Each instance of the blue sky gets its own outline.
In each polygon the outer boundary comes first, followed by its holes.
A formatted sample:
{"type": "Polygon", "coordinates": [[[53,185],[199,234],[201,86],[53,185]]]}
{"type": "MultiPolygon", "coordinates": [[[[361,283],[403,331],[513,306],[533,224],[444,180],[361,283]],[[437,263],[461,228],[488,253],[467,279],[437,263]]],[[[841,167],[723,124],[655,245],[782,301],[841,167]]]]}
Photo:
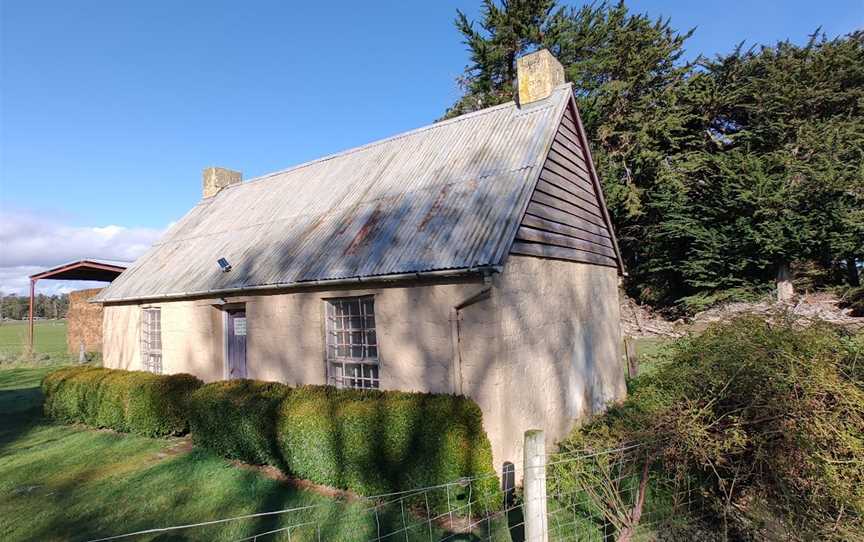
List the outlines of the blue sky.
{"type": "MultiPolygon", "coordinates": [[[[467,54],[452,23],[457,7],[476,15],[479,1],[389,2],[163,1],[79,1],[3,0],[0,9],[0,290],[19,290],[19,281],[9,279],[15,273],[84,255],[134,258],[168,224],[182,216],[200,197],[200,170],[208,164],[241,170],[249,178],[428,123],[437,118],[460,95],[455,80],[466,64],[467,54]]],[[[864,26],[864,0],[759,2],[662,0],[627,2],[634,11],[671,16],[673,25],[682,30],[698,27],[688,46],[688,55],[726,53],[738,42],[759,43],[789,38],[800,42],[819,25],[832,37],[864,26]]]]}

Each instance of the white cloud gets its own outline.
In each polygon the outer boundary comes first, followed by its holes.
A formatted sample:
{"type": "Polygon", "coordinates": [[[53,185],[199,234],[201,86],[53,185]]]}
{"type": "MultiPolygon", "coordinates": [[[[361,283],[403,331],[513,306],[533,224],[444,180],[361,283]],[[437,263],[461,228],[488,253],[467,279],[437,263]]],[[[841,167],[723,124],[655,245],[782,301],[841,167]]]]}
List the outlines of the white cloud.
{"type": "MultiPolygon", "coordinates": [[[[85,227],[64,225],[30,213],[4,211],[0,217],[0,292],[5,294],[14,293],[23,295],[29,292],[29,275],[66,262],[88,258],[133,261],[145,252],[166,230],[150,228],[131,228],[115,225],[85,227]]],[[[62,293],[72,290],[104,285],[104,283],[94,283],[82,281],[62,281],[47,280],[38,282],[38,292],[47,294],[62,293]]]]}

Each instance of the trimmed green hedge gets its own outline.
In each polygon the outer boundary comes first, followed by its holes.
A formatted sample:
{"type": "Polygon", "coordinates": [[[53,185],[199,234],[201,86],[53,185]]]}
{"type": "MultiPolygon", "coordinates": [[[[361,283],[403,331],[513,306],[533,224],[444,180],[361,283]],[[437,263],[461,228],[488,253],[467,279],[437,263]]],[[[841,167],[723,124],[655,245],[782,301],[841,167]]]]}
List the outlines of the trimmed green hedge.
{"type": "Polygon", "coordinates": [[[147,436],[161,436],[185,434],[188,430],[188,403],[191,392],[201,386],[202,382],[189,374],[160,375],[144,372],[116,370],[87,366],[76,366],[58,369],[45,376],[42,383],[42,389],[45,397],[44,410],[47,416],[65,422],[77,422],[100,428],[105,428],[147,436]]]}
{"type": "Polygon", "coordinates": [[[422,495],[434,511],[450,510],[469,501],[492,510],[501,502],[501,494],[492,464],[491,445],[483,428],[481,410],[472,400],[459,396],[371,390],[343,390],[320,386],[291,387],[278,383],[247,380],[221,381],[204,385],[191,375],[165,375],[79,366],[56,370],[43,379],[46,415],[56,419],[150,436],[181,434],[190,430],[195,444],[223,456],[251,463],[272,465],[300,478],[370,496],[437,486],[465,478],[480,479],[465,485],[450,486],[422,495]]]}
{"type": "MultiPolygon", "coordinates": [[[[450,499],[455,503],[466,500],[465,492],[473,492],[472,498],[486,503],[491,508],[501,500],[492,464],[491,446],[483,428],[480,408],[471,400],[460,396],[365,390],[340,390],[330,387],[306,386],[294,390],[280,405],[277,420],[277,433],[281,453],[289,471],[299,477],[332,486],[351,490],[363,495],[374,495],[434,486],[466,477],[486,477],[483,481],[461,488],[450,488],[450,499]]],[[[434,509],[446,509],[448,495],[444,490],[430,495],[434,509]]]]}
{"type": "Polygon", "coordinates": [[[227,457],[254,463],[272,465],[295,477],[369,496],[435,486],[465,478],[483,478],[478,482],[424,494],[434,510],[447,510],[448,500],[454,508],[468,499],[492,509],[502,500],[492,464],[491,446],[482,425],[482,414],[477,404],[465,397],[369,390],[339,390],[332,387],[310,386],[294,388],[279,383],[239,380],[206,384],[192,395],[190,409],[191,432],[195,444],[227,457]]]}
{"type": "Polygon", "coordinates": [[[222,456],[255,464],[270,464],[283,467],[276,444],[275,427],[275,412],[279,403],[291,389],[279,383],[248,380],[217,381],[203,386],[192,394],[189,413],[192,437],[195,444],[213,451],[222,456]]]}

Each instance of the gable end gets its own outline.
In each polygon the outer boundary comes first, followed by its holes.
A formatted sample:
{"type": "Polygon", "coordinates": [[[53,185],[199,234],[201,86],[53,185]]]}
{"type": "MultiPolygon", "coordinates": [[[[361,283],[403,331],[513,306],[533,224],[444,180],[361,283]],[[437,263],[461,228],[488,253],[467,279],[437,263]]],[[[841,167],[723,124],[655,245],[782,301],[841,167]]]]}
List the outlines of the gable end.
{"type": "Polygon", "coordinates": [[[511,254],[551,258],[617,268],[623,273],[623,268],[612,228],[589,152],[585,147],[585,137],[572,99],[564,112],[533,193],[511,248],[511,254]]]}

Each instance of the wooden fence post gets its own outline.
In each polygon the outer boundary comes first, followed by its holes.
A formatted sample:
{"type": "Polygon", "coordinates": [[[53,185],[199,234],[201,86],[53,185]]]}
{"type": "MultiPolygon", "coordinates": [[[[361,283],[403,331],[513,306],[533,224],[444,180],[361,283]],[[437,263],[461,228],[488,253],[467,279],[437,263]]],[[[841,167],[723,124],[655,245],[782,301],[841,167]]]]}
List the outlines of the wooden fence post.
{"type": "Polygon", "coordinates": [[[625,356],[627,364],[628,377],[632,379],[638,376],[638,357],[633,337],[625,336],[624,339],[624,344],[625,356]]]}
{"type": "Polygon", "coordinates": [[[543,430],[530,430],[525,432],[524,441],[523,483],[524,495],[523,513],[525,529],[525,542],[548,542],[547,515],[546,471],[545,436],[543,430]]]}

